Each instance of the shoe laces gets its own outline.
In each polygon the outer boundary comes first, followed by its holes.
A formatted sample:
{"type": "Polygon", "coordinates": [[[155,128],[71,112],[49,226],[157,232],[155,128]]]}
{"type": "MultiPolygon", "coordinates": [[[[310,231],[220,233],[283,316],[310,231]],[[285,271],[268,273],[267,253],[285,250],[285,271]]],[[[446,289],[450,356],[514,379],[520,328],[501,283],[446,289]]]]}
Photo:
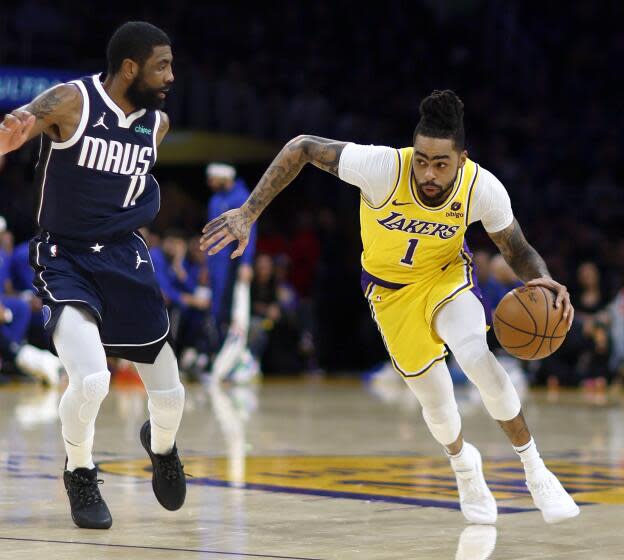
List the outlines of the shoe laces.
{"type": "Polygon", "coordinates": [[[475,469],[468,471],[460,471],[456,472],[464,493],[465,501],[469,501],[473,498],[481,498],[484,494],[483,489],[479,479],[477,470],[475,469]]]}
{"type": "Polygon", "coordinates": [[[71,473],[71,480],[70,493],[81,501],[82,504],[87,505],[102,502],[102,498],[98,486],[104,482],[102,479],[93,479],[77,474],[71,473]]]}
{"type": "Polygon", "coordinates": [[[178,454],[174,452],[164,455],[156,455],[158,463],[158,468],[163,477],[167,480],[177,480],[186,475],[184,471],[184,465],[180,462],[178,454]]]}
{"type": "Polygon", "coordinates": [[[560,493],[559,485],[555,481],[552,475],[546,477],[535,484],[531,484],[531,489],[542,497],[546,499],[552,498],[556,496],[560,493]]]}

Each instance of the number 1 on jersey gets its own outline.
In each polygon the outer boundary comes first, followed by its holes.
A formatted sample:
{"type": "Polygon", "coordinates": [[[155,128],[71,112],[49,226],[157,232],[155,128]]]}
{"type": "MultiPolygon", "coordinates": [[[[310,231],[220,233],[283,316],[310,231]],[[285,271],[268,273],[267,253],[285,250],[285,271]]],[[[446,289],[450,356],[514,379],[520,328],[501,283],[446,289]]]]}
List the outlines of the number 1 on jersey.
{"type": "Polygon", "coordinates": [[[413,257],[417,246],[419,241],[420,240],[416,238],[412,238],[408,240],[408,247],[406,252],[404,256],[400,261],[402,264],[410,266],[413,265],[413,257]]]}
{"type": "Polygon", "coordinates": [[[127,192],[123,205],[124,208],[135,205],[138,198],[143,192],[145,188],[146,182],[146,176],[142,175],[138,176],[136,175],[131,177],[130,185],[127,192]],[[138,189],[134,192],[138,181],[139,185],[138,189]]]}

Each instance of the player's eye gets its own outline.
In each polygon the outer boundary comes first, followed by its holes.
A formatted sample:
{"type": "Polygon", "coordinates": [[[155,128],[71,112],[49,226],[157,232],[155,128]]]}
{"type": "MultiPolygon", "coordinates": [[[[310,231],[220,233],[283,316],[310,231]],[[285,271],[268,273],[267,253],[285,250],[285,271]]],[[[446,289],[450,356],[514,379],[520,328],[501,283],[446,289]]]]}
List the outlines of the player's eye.
{"type": "Polygon", "coordinates": [[[447,165],[446,163],[442,163],[442,162],[438,164],[438,167],[441,168],[441,169],[446,167],[447,165]]]}

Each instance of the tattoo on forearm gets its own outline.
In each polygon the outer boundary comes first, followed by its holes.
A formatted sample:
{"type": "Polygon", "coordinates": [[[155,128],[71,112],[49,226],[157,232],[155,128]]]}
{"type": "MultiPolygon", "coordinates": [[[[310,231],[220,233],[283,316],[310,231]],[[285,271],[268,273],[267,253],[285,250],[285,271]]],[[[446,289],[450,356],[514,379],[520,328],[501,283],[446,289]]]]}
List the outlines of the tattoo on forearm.
{"type": "Polygon", "coordinates": [[[490,235],[492,239],[498,247],[507,262],[519,278],[525,282],[538,277],[550,276],[548,269],[544,260],[531,245],[527,242],[517,221],[514,219],[513,223],[507,228],[499,232],[490,235]]]}
{"type": "Polygon", "coordinates": [[[280,192],[295,179],[305,164],[309,162],[320,168],[338,176],[338,165],[345,143],[313,136],[300,136],[288,143],[280,152],[264,174],[246,202],[246,207],[256,218],[280,192]]]}

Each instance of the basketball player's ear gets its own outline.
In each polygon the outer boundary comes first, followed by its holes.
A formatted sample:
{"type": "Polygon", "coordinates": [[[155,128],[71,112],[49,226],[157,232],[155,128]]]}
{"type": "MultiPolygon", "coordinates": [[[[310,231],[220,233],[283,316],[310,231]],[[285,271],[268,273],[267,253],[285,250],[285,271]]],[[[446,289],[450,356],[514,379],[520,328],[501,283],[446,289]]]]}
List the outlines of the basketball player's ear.
{"type": "Polygon", "coordinates": [[[127,58],[123,60],[121,70],[122,76],[127,80],[131,82],[138,76],[139,72],[139,65],[132,59],[127,58]]]}
{"type": "Polygon", "coordinates": [[[463,167],[464,166],[468,156],[468,154],[467,150],[464,149],[460,154],[459,163],[459,167],[463,167]]]}

